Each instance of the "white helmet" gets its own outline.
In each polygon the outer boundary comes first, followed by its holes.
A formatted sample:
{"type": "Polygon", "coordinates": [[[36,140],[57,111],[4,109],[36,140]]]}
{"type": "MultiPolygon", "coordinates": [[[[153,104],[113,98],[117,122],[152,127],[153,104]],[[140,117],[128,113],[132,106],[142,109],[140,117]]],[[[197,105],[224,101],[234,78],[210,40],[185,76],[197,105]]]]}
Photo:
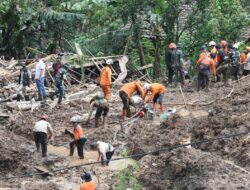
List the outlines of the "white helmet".
{"type": "Polygon", "coordinates": [[[109,59],[106,61],[107,65],[112,65],[113,64],[113,60],[111,59],[109,59]]]}
{"type": "Polygon", "coordinates": [[[78,120],[76,116],[73,116],[70,120],[70,122],[75,123],[77,123],[78,120]]]}
{"type": "Polygon", "coordinates": [[[150,86],[149,82],[148,84],[147,82],[143,87],[144,90],[149,90],[150,86]]]}
{"type": "Polygon", "coordinates": [[[216,42],[212,41],[210,41],[209,44],[209,46],[216,46],[216,42]]]}

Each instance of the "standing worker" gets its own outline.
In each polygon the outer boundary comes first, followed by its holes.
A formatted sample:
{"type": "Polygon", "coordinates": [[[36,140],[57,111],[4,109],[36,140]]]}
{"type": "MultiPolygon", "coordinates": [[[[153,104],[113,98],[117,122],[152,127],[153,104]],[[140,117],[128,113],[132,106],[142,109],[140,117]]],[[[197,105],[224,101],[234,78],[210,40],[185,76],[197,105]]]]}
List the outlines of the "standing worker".
{"type": "Polygon", "coordinates": [[[123,108],[121,116],[122,119],[125,119],[125,115],[126,116],[130,117],[131,116],[130,107],[130,99],[134,92],[138,92],[143,99],[143,92],[141,84],[142,83],[138,80],[125,84],[121,89],[120,88],[119,95],[123,103],[123,108]]]}
{"type": "Polygon", "coordinates": [[[25,62],[23,62],[22,61],[21,66],[19,77],[19,86],[17,90],[17,101],[20,101],[21,97],[27,101],[29,100],[28,96],[26,96],[26,89],[27,85],[28,87],[30,86],[30,82],[32,77],[31,75],[31,71],[27,68],[25,62]]]}
{"type": "Polygon", "coordinates": [[[167,69],[168,67],[168,81],[170,85],[172,85],[173,79],[174,75],[175,77],[174,82],[180,82],[183,84],[184,84],[184,80],[183,63],[183,58],[182,51],[178,49],[175,43],[170,43],[168,49],[167,49],[165,58],[167,69]]]}
{"type": "Polygon", "coordinates": [[[157,104],[158,102],[160,106],[160,112],[163,113],[163,102],[164,94],[166,90],[164,85],[157,83],[151,83],[153,84],[146,83],[143,88],[145,91],[143,98],[144,100],[145,98],[148,93],[148,92],[152,92],[151,93],[150,97],[146,100],[146,103],[150,103],[153,99],[153,103],[154,109],[156,112],[157,104]]]}
{"type": "Polygon", "coordinates": [[[98,157],[97,161],[99,161],[101,157],[101,160],[102,165],[105,165],[106,163],[107,167],[115,151],[114,147],[113,146],[109,144],[104,142],[98,141],[97,143],[93,143],[91,146],[91,147],[93,150],[97,150],[98,152],[98,157]]]}
{"type": "Polygon", "coordinates": [[[89,173],[85,172],[82,176],[81,174],[81,178],[83,182],[80,186],[80,190],[96,190],[96,185],[94,181],[92,179],[91,175],[89,173]]]}
{"type": "Polygon", "coordinates": [[[244,66],[243,75],[245,76],[250,75],[250,47],[247,47],[247,54],[246,58],[244,62],[244,66]]]}
{"type": "Polygon", "coordinates": [[[112,77],[112,72],[111,68],[112,68],[113,61],[112,59],[108,59],[106,62],[107,66],[102,69],[100,75],[99,84],[102,89],[104,94],[104,98],[107,100],[111,99],[110,98],[111,89],[112,77]]]}
{"type": "Polygon", "coordinates": [[[42,157],[46,157],[47,155],[47,139],[52,139],[53,133],[53,131],[51,125],[47,122],[48,118],[48,115],[44,114],[40,119],[35,125],[33,131],[36,146],[37,150],[38,153],[40,149],[40,145],[41,145],[42,153],[42,157]]]}
{"type": "Polygon", "coordinates": [[[38,54],[36,56],[37,65],[36,63],[35,72],[35,79],[38,91],[39,97],[40,102],[41,100],[41,106],[42,108],[45,107],[46,99],[46,94],[44,82],[45,82],[45,74],[46,64],[41,60],[41,56],[42,55],[38,54]]]}
{"type": "MultiPolygon", "coordinates": [[[[210,71],[210,67],[213,73],[214,78],[215,82],[217,80],[216,73],[216,68],[215,63],[213,59],[209,57],[204,55],[205,56],[200,56],[199,60],[197,61],[198,77],[198,91],[199,91],[201,87],[206,89],[207,91],[208,89],[209,83],[210,71]]],[[[206,53],[206,49],[204,45],[202,46],[201,47],[201,51],[204,53],[206,53]]]]}
{"type": "Polygon", "coordinates": [[[101,118],[101,115],[103,115],[103,126],[105,129],[106,125],[106,121],[107,115],[109,111],[109,106],[107,100],[105,99],[104,98],[102,94],[98,94],[90,100],[90,107],[89,116],[87,120],[87,126],[89,122],[95,107],[97,108],[95,116],[95,127],[99,127],[99,122],[101,118]]]}
{"type": "Polygon", "coordinates": [[[75,146],[77,147],[78,155],[80,159],[84,159],[84,155],[83,151],[84,145],[87,140],[83,135],[83,131],[82,127],[78,124],[77,120],[77,116],[76,118],[75,116],[71,118],[71,121],[74,128],[73,135],[74,140],[71,142],[70,143],[70,156],[73,156],[74,152],[75,146]]]}
{"type": "Polygon", "coordinates": [[[59,94],[58,103],[59,104],[61,104],[63,96],[64,98],[65,96],[65,91],[64,80],[68,81],[67,80],[67,77],[66,77],[68,70],[69,65],[65,64],[63,65],[61,65],[61,66],[55,77],[55,80],[56,92],[52,93],[50,97],[53,101],[54,100],[54,96],[58,94],[59,94]]]}

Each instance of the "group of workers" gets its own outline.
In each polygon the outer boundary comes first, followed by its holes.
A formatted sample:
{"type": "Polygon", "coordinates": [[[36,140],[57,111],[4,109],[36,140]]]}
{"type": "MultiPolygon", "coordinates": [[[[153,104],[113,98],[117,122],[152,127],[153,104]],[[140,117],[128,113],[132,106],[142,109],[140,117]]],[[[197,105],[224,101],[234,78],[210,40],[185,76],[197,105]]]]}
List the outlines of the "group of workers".
{"type": "MultiPolygon", "coordinates": [[[[197,72],[198,73],[197,88],[198,92],[202,88],[208,89],[209,81],[212,72],[215,83],[216,81],[221,81],[227,82],[229,78],[230,79],[238,80],[239,76],[243,75],[245,76],[250,74],[250,47],[248,47],[241,54],[238,49],[238,44],[231,44],[224,40],[220,40],[220,45],[213,41],[209,42],[208,47],[206,45],[202,45],[200,49],[201,51],[199,58],[196,64],[197,72]]],[[[168,82],[171,87],[172,82],[184,84],[185,75],[184,66],[183,54],[179,47],[174,43],[170,43],[167,49],[165,58],[166,62],[168,82]]]]}
{"type": "MultiPolygon", "coordinates": [[[[250,75],[250,47],[247,48],[247,51],[240,54],[236,46],[229,44],[223,39],[219,46],[213,41],[209,43],[209,50],[205,45],[201,46],[201,52],[196,66],[198,73],[198,91],[202,88],[208,89],[210,75],[211,71],[215,81],[222,80],[228,80],[232,75],[236,81],[242,69],[244,75],[250,75]]],[[[164,113],[163,100],[166,89],[164,85],[159,83],[147,83],[143,85],[139,80],[136,80],[125,84],[119,89],[119,96],[123,104],[121,115],[122,121],[127,117],[131,117],[131,113],[130,106],[134,106],[131,100],[135,94],[139,95],[145,105],[153,102],[154,112],[159,108],[160,113],[164,113]],[[147,99],[146,97],[150,92],[150,96],[147,99]]],[[[113,59],[107,59],[106,66],[101,71],[98,83],[103,92],[96,95],[89,101],[89,115],[86,124],[90,124],[90,119],[96,107],[95,120],[95,127],[99,127],[101,118],[103,127],[106,128],[106,122],[109,109],[109,102],[111,97],[112,77],[112,69],[113,59]]],[[[166,53],[166,61],[168,72],[168,80],[170,86],[174,82],[179,82],[184,85],[185,77],[183,70],[183,58],[182,51],[173,43],[171,43],[166,53]]],[[[47,157],[47,145],[48,139],[53,139],[53,130],[48,121],[48,115],[44,114],[35,125],[33,130],[34,134],[35,143],[38,153],[41,147],[43,157],[47,157]]],[[[64,81],[67,81],[67,74],[69,66],[66,64],[61,64],[60,57],[53,66],[54,72],[53,77],[55,81],[56,91],[50,95],[52,100],[58,94],[58,104],[60,104],[65,96],[65,92],[64,81]]],[[[74,139],[69,143],[70,151],[69,156],[73,156],[76,147],[80,159],[84,159],[84,146],[87,140],[82,127],[78,121],[77,117],[72,117],[71,121],[73,128],[71,135],[74,139]]],[[[37,61],[35,75],[35,80],[42,108],[46,102],[46,92],[44,84],[45,70],[46,65],[37,54],[36,59],[37,61]]],[[[102,165],[108,165],[115,151],[114,147],[108,143],[99,141],[90,145],[91,149],[98,151],[98,161],[101,160],[102,165]]],[[[26,90],[26,86],[29,86],[31,81],[31,72],[23,62],[20,72],[19,81],[20,86],[17,91],[17,99],[19,102],[21,98],[26,100],[28,99],[25,94],[26,90]]],[[[84,187],[88,184],[94,189],[96,188],[94,183],[91,179],[91,176],[88,172],[81,176],[87,182],[81,185],[82,190],[89,188],[84,187]]]]}

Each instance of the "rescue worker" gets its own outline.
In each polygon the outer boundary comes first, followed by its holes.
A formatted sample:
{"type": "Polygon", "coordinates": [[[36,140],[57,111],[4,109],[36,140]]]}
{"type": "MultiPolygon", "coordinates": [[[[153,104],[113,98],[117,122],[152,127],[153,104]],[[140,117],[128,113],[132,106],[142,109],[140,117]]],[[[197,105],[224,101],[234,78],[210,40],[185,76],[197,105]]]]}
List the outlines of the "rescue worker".
{"type": "Polygon", "coordinates": [[[233,45],[235,46],[229,44],[228,46],[230,49],[229,57],[231,61],[230,63],[231,69],[230,73],[234,78],[234,80],[238,80],[238,78],[240,70],[240,52],[238,50],[236,45],[233,45]]]}
{"type": "Polygon", "coordinates": [[[211,41],[209,42],[210,52],[215,49],[216,49],[216,43],[217,42],[211,41]]]}
{"type": "Polygon", "coordinates": [[[111,99],[110,98],[111,89],[112,77],[112,72],[111,68],[112,68],[113,61],[112,59],[108,59],[106,62],[107,66],[102,69],[100,75],[99,84],[102,89],[104,94],[104,98],[107,100],[111,99]]]}
{"type": "Polygon", "coordinates": [[[101,115],[103,115],[103,126],[105,129],[106,125],[106,121],[107,115],[109,111],[109,107],[108,103],[106,99],[104,99],[103,95],[99,93],[90,100],[90,107],[89,116],[87,120],[87,125],[88,125],[93,112],[95,107],[97,108],[95,116],[95,127],[99,127],[99,122],[101,118],[101,115]]]}
{"type": "Polygon", "coordinates": [[[65,96],[65,88],[64,83],[65,79],[67,82],[67,76],[66,78],[68,71],[68,69],[69,65],[65,64],[63,65],[61,65],[61,66],[57,74],[56,73],[55,81],[56,91],[50,95],[50,97],[53,101],[54,100],[54,96],[58,94],[59,94],[58,103],[59,104],[61,104],[63,96],[64,98],[65,96]]]}
{"type": "Polygon", "coordinates": [[[250,75],[250,47],[247,47],[247,56],[244,62],[244,66],[243,75],[245,76],[250,75]]]}
{"type": "Polygon", "coordinates": [[[200,56],[199,60],[197,61],[198,77],[198,88],[197,90],[199,91],[201,87],[203,88],[207,88],[205,89],[208,90],[209,82],[210,72],[210,68],[211,68],[214,78],[215,82],[217,80],[216,73],[216,69],[214,60],[205,54],[206,52],[206,48],[203,44],[203,46],[201,46],[201,50],[204,54],[200,56]]]}
{"type": "Polygon", "coordinates": [[[145,98],[148,93],[148,92],[152,92],[151,93],[150,97],[146,100],[146,103],[150,103],[153,99],[153,103],[154,109],[155,111],[157,107],[157,102],[160,106],[160,111],[162,114],[164,110],[163,109],[163,102],[164,94],[166,90],[164,86],[162,84],[156,83],[151,83],[153,84],[146,83],[143,88],[145,91],[143,97],[144,100],[145,98]]]}
{"type": "Polygon", "coordinates": [[[54,71],[53,73],[53,77],[55,80],[56,75],[59,71],[60,67],[62,66],[61,61],[61,56],[58,56],[55,63],[53,63],[52,67],[54,71]]]}
{"type": "Polygon", "coordinates": [[[41,145],[42,153],[42,157],[46,157],[47,155],[47,143],[48,139],[52,139],[53,133],[52,127],[51,126],[49,122],[47,122],[48,118],[48,115],[44,114],[40,119],[35,125],[33,129],[33,133],[36,146],[37,150],[38,153],[40,149],[40,145],[41,145]]]}
{"type": "Polygon", "coordinates": [[[84,150],[83,152],[84,145],[87,140],[85,136],[84,138],[83,131],[83,130],[79,123],[78,125],[77,116],[76,118],[75,116],[71,118],[71,121],[74,128],[73,135],[74,140],[69,144],[70,148],[70,156],[73,156],[75,147],[77,147],[78,155],[80,159],[84,159],[84,150]]]}
{"type": "Polygon", "coordinates": [[[93,143],[91,146],[91,147],[93,150],[97,150],[98,152],[98,157],[97,161],[99,161],[101,157],[101,160],[102,165],[107,165],[107,167],[115,151],[114,147],[108,143],[103,142],[99,141],[97,143],[93,143]]]}
{"type": "Polygon", "coordinates": [[[217,57],[217,66],[220,66],[224,61],[225,55],[225,51],[227,44],[228,43],[224,40],[222,40],[219,46],[218,44],[216,47],[218,52],[217,57]]]}
{"type": "Polygon", "coordinates": [[[131,102],[130,99],[133,94],[133,93],[137,92],[143,99],[143,92],[141,84],[142,83],[138,80],[125,84],[121,89],[120,88],[119,95],[123,103],[123,108],[121,116],[121,119],[125,119],[125,115],[126,116],[130,117],[131,116],[130,107],[131,102]]]}
{"type": "Polygon", "coordinates": [[[247,54],[247,50],[245,51],[243,51],[240,56],[240,66],[243,73],[244,67],[244,61],[246,60],[247,54]]]}
{"type": "Polygon", "coordinates": [[[42,55],[38,54],[36,56],[36,61],[37,63],[35,69],[35,79],[38,91],[39,97],[40,102],[41,100],[41,107],[44,108],[46,103],[46,97],[45,82],[44,84],[45,80],[45,76],[46,64],[41,60],[41,56],[42,55]]]}
{"type": "Polygon", "coordinates": [[[32,75],[31,77],[31,72],[26,66],[25,62],[23,62],[22,61],[21,66],[19,77],[19,86],[17,90],[17,101],[20,101],[21,99],[21,97],[27,101],[29,100],[29,98],[26,94],[26,89],[27,85],[29,88],[31,79],[32,75]]]}
{"type": "Polygon", "coordinates": [[[168,81],[171,86],[172,84],[174,75],[175,77],[174,81],[175,83],[180,82],[183,84],[184,84],[184,80],[183,65],[183,58],[182,51],[178,49],[175,43],[170,43],[166,52],[165,58],[166,64],[168,71],[168,81]]]}
{"type": "Polygon", "coordinates": [[[81,174],[81,178],[83,182],[80,186],[80,190],[96,190],[96,188],[97,188],[95,183],[92,179],[91,175],[89,173],[85,172],[82,176],[81,174]]]}

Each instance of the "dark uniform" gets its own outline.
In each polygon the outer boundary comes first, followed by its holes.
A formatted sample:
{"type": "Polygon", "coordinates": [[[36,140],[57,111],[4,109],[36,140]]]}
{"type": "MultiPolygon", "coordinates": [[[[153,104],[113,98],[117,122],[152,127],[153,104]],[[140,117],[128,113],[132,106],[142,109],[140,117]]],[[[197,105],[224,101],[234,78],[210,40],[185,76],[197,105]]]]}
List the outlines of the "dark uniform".
{"type": "Polygon", "coordinates": [[[183,54],[181,50],[177,49],[169,49],[166,51],[166,55],[165,59],[168,70],[168,79],[170,84],[172,84],[173,80],[173,76],[174,77],[174,81],[175,83],[180,82],[183,84],[184,82],[183,62],[182,58],[183,56],[183,54]]]}

